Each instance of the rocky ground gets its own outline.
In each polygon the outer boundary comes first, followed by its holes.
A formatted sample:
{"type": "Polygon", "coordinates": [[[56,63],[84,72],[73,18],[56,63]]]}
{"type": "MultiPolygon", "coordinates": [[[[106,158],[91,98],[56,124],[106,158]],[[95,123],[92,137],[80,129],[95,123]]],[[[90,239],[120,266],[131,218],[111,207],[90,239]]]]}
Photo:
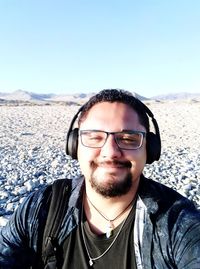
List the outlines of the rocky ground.
{"type": "MultiPolygon", "coordinates": [[[[65,154],[65,140],[70,121],[74,114],[78,109],[76,105],[68,106],[70,105],[57,104],[59,105],[9,106],[4,105],[0,106],[0,215],[0,226],[4,226],[7,220],[17,207],[29,193],[39,188],[44,184],[48,184],[59,178],[69,177],[72,178],[81,172],[78,163],[65,154]]],[[[157,102],[153,101],[146,103],[153,112],[159,124],[162,140],[162,155],[159,161],[145,167],[145,175],[163,183],[175,189],[182,194],[195,202],[196,206],[200,208],[200,122],[200,101],[190,100],[174,101],[157,102]]]]}

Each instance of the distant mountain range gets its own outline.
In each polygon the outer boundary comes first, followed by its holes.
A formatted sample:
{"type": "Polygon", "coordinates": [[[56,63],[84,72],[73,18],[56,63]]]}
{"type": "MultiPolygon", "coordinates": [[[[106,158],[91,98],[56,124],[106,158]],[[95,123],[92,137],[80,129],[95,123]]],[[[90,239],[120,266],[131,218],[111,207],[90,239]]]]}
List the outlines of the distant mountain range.
{"type": "MultiPolygon", "coordinates": [[[[1,93],[0,91],[0,101],[1,103],[7,101],[7,102],[11,101],[36,102],[60,102],[79,103],[81,104],[88,100],[91,96],[95,94],[96,93],[92,93],[84,94],[86,93],[74,94],[58,94],[39,94],[22,90],[18,90],[11,93],[1,93]]],[[[134,92],[132,92],[134,96],[141,100],[169,100],[190,99],[200,99],[200,93],[193,94],[191,93],[182,93],[170,94],[154,96],[151,98],[147,98],[138,94],[134,92]]]]}
{"type": "Polygon", "coordinates": [[[194,99],[200,99],[200,93],[191,93],[183,92],[181,93],[173,93],[169,94],[159,95],[152,97],[151,98],[151,99],[158,100],[177,100],[194,99]]]}

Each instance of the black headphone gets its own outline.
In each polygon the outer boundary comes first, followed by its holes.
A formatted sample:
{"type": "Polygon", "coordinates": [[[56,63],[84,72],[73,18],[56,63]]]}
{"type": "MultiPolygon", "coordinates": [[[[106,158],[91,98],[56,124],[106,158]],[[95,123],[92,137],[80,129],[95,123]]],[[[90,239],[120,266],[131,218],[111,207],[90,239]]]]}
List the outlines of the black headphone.
{"type": "MultiPolygon", "coordinates": [[[[155,133],[151,132],[148,132],[146,138],[146,142],[147,158],[146,163],[149,164],[153,163],[155,161],[159,160],[161,152],[161,141],[159,129],[158,124],[153,114],[149,108],[143,103],[138,99],[136,99],[142,107],[147,115],[147,116],[151,118],[155,131],[155,133]]],[[[66,149],[66,154],[71,156],[73,159],[77,159],[78,139],[79,132],[79,128],[73,128],[75,122],[84,107],[84,105],[80,107],[78,111],[73,118],[70,124],[69,129],[67,134],[66,149]]]]}

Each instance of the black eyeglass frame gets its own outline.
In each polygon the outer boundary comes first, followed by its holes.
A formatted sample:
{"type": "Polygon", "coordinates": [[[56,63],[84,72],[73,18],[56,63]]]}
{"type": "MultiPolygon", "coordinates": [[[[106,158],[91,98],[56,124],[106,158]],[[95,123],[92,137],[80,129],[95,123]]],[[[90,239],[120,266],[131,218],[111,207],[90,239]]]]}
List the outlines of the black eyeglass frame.
{"type": "Polygon", "coordinates": [[[130,130],[117,132],[110,132],[99,130],[89,129],[87,130],[79,130],[79,132],[80,140],[83,146],[90,148],[102,148],[105,144],[107,140],[109,135],[113,135],[114,137],[115,142],[120,149],[125,150],[135,150],[140,149],[143,143],[144,138],[145,138],[147,133],[143,131],[130,130]],[[118,134],[140,134],[141,136],[141,140],[139,146],[135,148],[125,148],[120,145],[118,140],[116,136],[115,135],[118,134]],[[103,144],[104,145],[98,146],[89,146],[84,144],[82,138],[82,134],[86,133],[88,132],[96,132],[105,133],[107,135],[103,144]]]}

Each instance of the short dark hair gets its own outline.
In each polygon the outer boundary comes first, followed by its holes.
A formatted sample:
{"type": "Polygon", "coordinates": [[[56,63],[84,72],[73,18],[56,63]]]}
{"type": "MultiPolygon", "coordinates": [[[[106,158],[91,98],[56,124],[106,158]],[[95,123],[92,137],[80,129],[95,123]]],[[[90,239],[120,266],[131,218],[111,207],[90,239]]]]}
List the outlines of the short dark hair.
{"type": "Polygon", "coordinates": [[[145,109],[143,105],[140,100],[133,96],[131,92],[120,89],[105,89],[90,98],[89,100],[83,107],[79,117],[78,124],[79,126],[86,116],[88,112],[95,104],[103,102],[111,102],[111,103],[115,102],[119,102],[127,105],[131,107],[138,115],[140,124],[144,126],[147,132],[149,132],[150,127],[149,126],[149,119],[145,111],[145,109]]]}

